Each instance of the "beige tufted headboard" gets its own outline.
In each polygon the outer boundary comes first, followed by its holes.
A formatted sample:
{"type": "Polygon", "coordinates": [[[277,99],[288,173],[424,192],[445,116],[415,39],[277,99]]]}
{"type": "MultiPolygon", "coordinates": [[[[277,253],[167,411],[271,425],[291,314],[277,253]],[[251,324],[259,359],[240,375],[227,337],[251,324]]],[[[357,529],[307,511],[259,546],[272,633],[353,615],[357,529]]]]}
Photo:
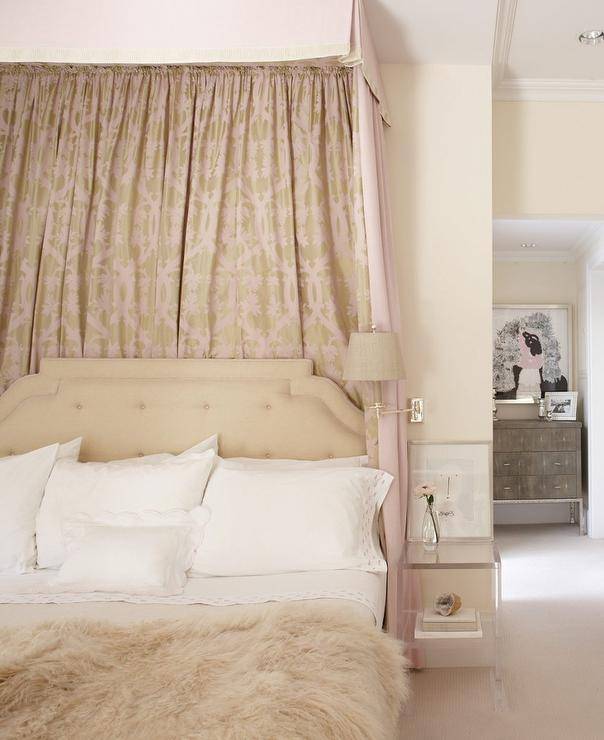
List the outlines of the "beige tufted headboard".
{"type": "Polygon", "coordinates": [[[108,460],[166,451],[179,452],[214,433],[219,433],[220,451],[223,456],[237,456],[312,459],[358,455],[366,452],[364,416],[333,382],[313,375],[311,360],[222,360],[48,359],[42,361],[39,374],[20,378],[0,398],[0,457],[23,452],[57,441],[62,442],[83,435],[82,460],[108,460]]]}

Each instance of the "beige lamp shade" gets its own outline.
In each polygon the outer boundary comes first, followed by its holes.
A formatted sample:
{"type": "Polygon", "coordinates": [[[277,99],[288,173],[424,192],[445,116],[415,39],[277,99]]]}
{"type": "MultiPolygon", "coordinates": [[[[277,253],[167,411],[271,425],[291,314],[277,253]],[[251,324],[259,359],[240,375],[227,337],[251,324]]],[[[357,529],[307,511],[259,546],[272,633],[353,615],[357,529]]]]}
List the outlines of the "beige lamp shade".
{"type": "Polygon", "coordinates": [[[375,381],[396,380],[404,377],[402,360],[399,348],[397,334],[390,332],[355,332],[350,335],[349,344],[344,366],[343,379],[348,380],[375,381]]]}

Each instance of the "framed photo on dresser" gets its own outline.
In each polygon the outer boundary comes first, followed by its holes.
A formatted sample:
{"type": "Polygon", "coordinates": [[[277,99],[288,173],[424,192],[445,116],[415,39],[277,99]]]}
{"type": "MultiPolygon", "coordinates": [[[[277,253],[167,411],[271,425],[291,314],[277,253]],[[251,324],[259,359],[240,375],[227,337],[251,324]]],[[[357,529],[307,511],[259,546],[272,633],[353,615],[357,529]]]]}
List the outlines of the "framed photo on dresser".
{"type": "Polygon", "coordinates": [[[561,421],[575,421],[577,416],[577,410],[578,392],[547,392],[545,395],[546,409],[551,415],[551,419],[561,421]]]}
{"type": "Polygon", "coordinates": [[[533,403],[549,392],[568,392],[572,387],[572,318],[570,305],[495,305],[493,309],[493,385],[496,403],[533,403]]]}

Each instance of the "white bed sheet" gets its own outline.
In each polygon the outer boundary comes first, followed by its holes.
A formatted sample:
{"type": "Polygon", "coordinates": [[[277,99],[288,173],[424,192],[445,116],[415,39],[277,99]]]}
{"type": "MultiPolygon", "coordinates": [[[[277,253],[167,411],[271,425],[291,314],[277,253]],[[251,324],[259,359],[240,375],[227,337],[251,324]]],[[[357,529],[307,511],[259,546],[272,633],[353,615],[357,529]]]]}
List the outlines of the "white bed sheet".
{"type": "Polygon", "coordinates": [[[380,627],[383,621],[386,589],[386,574],[351,570],[327,571],[239,577],[203,577],[189,578],[183,594],[163,597],[108,593],[89,593],[79,594],[57,593],[52,581],[57,571],[41,570],[29,574],[17,575],[0,575],[0,626],[36,622],[40,620],[79,616],[114,619],[118,621],[132,621],[163,617],[176,618],[191,613],[190,607],[225,607],[283,601],[344,600],[353,604],[358,611],[365,611],[380,627]]]}

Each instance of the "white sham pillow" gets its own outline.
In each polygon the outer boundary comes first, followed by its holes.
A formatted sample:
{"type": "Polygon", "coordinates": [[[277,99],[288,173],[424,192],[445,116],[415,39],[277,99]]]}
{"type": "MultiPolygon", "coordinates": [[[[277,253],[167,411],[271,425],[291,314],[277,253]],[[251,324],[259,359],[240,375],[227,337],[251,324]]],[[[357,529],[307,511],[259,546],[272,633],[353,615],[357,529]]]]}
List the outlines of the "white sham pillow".
{"type": "Polygon", "coordinates": [[[341,569],[355,569],[378,572],[386,571],[386,565],[380,548],[377,527],[378,512],[392,481],[392,476],[383,471],[369,468],[340,468],[317,470],[240,470],[217,467],[207,486],[202,508],[209,512],[209,520],[191,572],[199,575],[230,576],[341,569]]]}
{"type": "Polygon", "coordinates": [[[60,444],[59,447],[56,459],[63,459],[78,460],[83,439],[81,436],[66,443],[60,444]]]}
{"type": "Polygon", "coordinates": [[[83,514],[96,519],[105,513],[138,512],[147,510],[166,511],[173,509],[190,510],[199,505],[215,459],[214,449],[203,452],[191,453],[150,463],[135,459],[127,464],[101,463],[95,462],[83,463],[61,460],[56,463],[49,478],[36,522],[36,534],[38,554],[38,568],[60,567],[65,557],[65,548],[63,538],[63,528],[65,521],[83,514]]]}
{"type": "Polygon", "coordinates": [[[190,510],[178,509],[172,509],[164,511],[149,510],[113,512],[104,512],[93,517],[82,513],[66,520],[63,527],[64,540],[66,551],[70,550],[74,544],[86,534],[89,528],[97,526],[143,527],[162,526],[182,526],[195,529],[199,545],[205,524],[209,519],[209,514],[201,505],[190,510]]]}
{"type": "Polygon", "coordinates": [[[217,465],[221,467],[232,469],[252,469],[279,470],[298,469],[321,468],[342,468],[365,467],[368,465],[368,455],[363,456],[340,458],[329,458],[317,460],[275,459],[264,459],[240,457],[225,458],[217,457],[217,465]]]}
{"type": "Polygon", "coordinates": [[[201,442],[176,455],[172,453],[156,453],[133,458],[129,458],[112,461],[106,463],[117,466],[136,462],[146,464],[151,464],[177,457],[184,457],[194,453],[203,452],[209,450],[213,450],[216,454],[218,451],[218,435],[214,434],[201,442]]]}
{"type": "Polygon", "coordinates": [[[125,594],[165,596],[182,593],[187,579],[186,572],[190,567],[198,541],[193,528],[180,525],[128,526],[96,524],[83,527],[83,534],[70,544],[65,560],[52,584],[59,591],[72,593],[105,592],[125,594]]]}
{"type": "Polygon", "coordinates": [[[34,537],[36,518],[44,492],[44,488],[55,462],[60,447],[57,443],[25,454],[11,456],[0,459],[0,571],[8,571],[18,573],[26,572],[35,566],[36,556],[34,537]]]}

